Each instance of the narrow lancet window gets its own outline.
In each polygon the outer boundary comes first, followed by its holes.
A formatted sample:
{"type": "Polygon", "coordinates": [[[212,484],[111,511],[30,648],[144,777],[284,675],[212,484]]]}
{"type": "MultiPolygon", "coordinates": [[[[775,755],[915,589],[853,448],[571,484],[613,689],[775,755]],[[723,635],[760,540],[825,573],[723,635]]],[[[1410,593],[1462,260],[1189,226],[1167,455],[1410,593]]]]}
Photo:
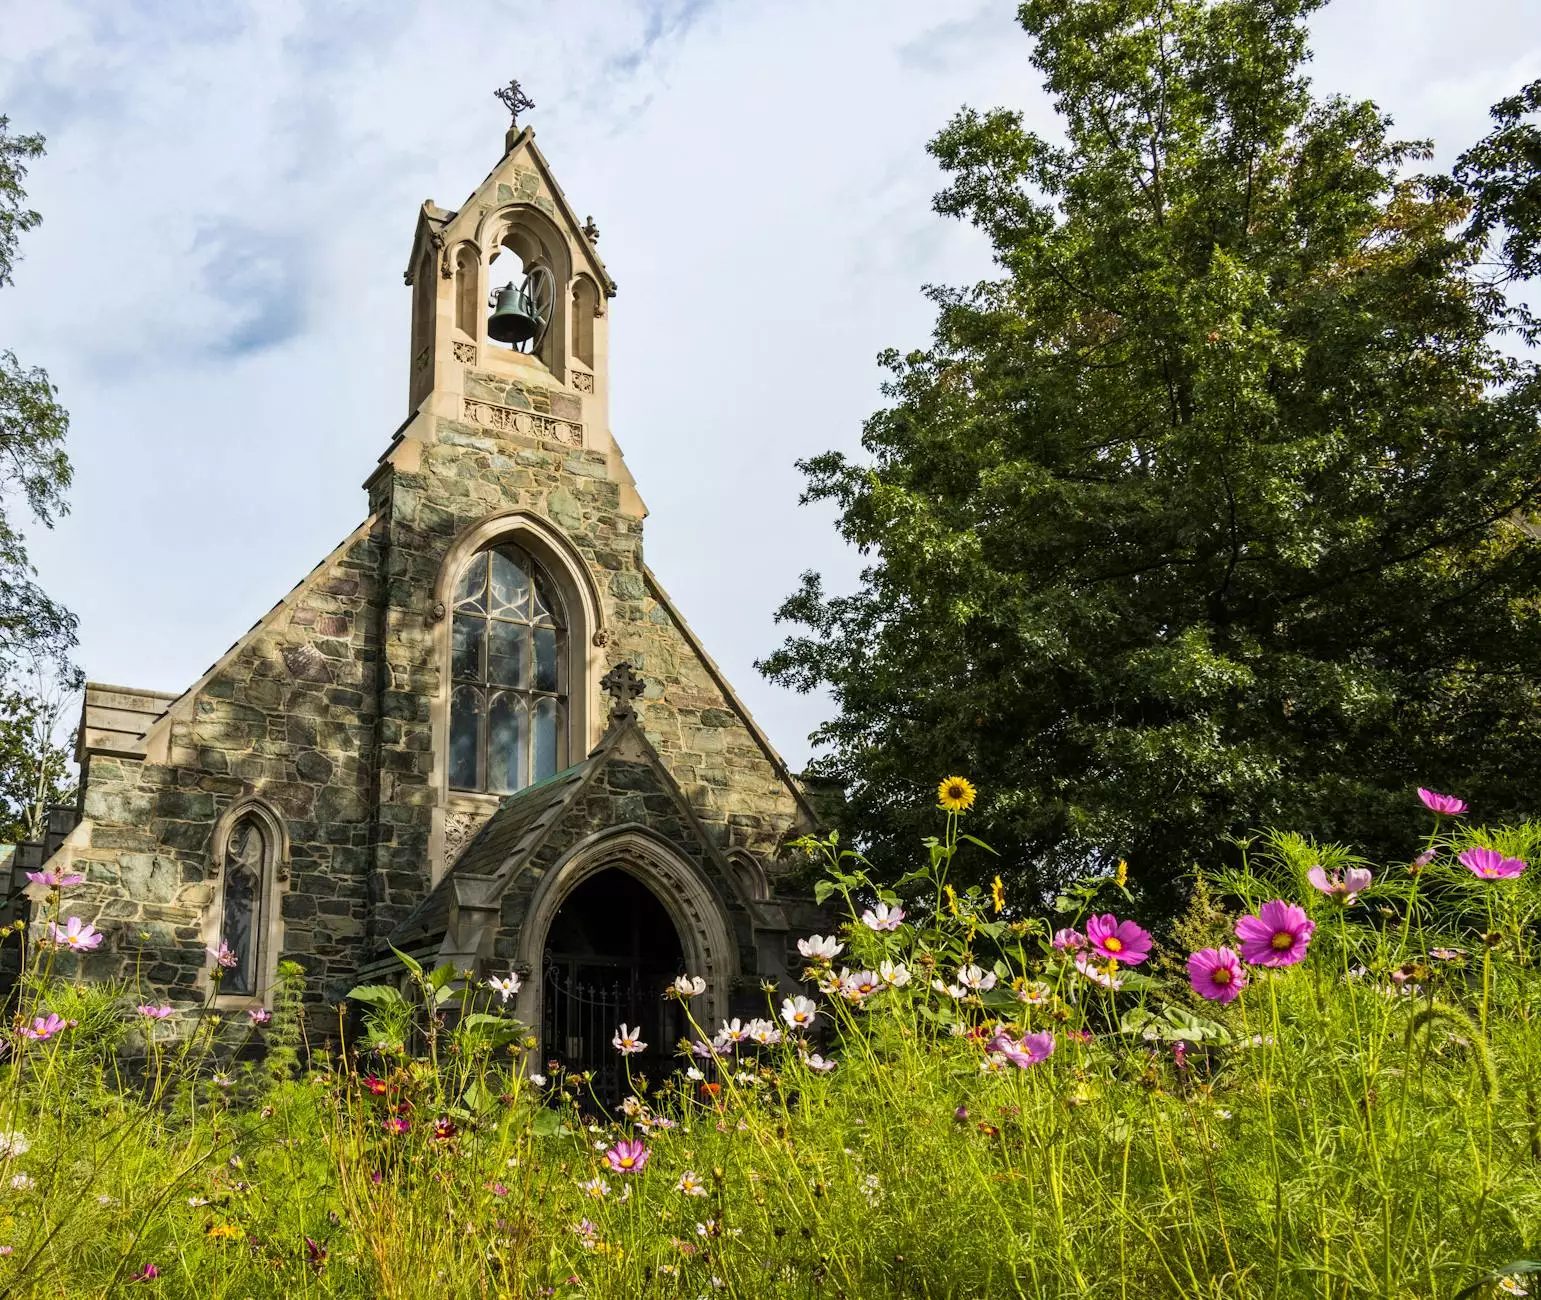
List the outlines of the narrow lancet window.
{"type": "Polygon", "coordinates": [[[269,857],[266,833],[256,817],[246,816],[237,822],[227,841],[224,866],[220,943],[233,963],[225,967],[220,983],[221,994],[253,995],[257,993],[264,883],[269,857]]]}

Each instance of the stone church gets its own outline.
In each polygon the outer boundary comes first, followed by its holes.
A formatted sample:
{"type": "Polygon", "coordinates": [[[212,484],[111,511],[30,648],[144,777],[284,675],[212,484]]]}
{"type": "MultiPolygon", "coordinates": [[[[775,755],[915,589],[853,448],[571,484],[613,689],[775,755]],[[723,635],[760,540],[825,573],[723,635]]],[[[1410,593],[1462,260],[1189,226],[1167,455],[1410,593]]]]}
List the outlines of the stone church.
{"type": "Polygon", "coordinates": [[[819,916],[793,884],[785,840],[814,827],[811,803],[643,559],[644,504],[609,426],[608,329],[615,284],[596,251],[597,229],[578,219],[528,128],[515,124],[500,162],[456,211],[423,204],[406,264],[411,306],[407,415],[364,482],[368,513],[351,533],[192,685],[178,695],[94,683],[87,688],[78,738],[80,798],[47,859],[51,869],[84,874],[67,907],[105,932],[103,945],[80,958],[86,976],[135,975],[166,998],[236,1011],[269,1001],[280,959],[305,967],[309,996],[330,1001],[394,966],[389,947],[488,976],[518,971],[524,983],[512,1011],[540,1032],[545,1055],[589,1066],[623,1019],[667,1051],[681,1029],[661,990],[681,970],[709,981],[697,1014],[714,1018],[762,1004],[758,982],[786,976],[789,943],[819,916]],[[210,974],[222,946],[230,964],[214,989],[210,974]]]}

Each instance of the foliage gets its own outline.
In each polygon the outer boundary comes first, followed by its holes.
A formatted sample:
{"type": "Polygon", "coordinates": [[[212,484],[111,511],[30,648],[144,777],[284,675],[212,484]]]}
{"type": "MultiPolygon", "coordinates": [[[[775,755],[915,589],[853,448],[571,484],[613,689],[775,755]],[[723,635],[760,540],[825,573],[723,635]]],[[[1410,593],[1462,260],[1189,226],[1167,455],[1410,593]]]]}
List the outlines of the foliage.
{"type": "Polygon", "coordinates": [[[1386,857],[1412,850],[1399,811],[1415,773],[1478,798],[1498,817],[1520,816],[1541,751],[1541,675],[1535,653],[1541,580],[1541,374],[1498,346],[1528,322],[1484,262],[1494,241],[1513,279],[1535,270],[1541,193],[1535,85],[1494,111],[1499,127],[1447,177],[1408,174],[1429,146],[1397,140],[1373,103],[1313,98],[1304,71],[1311,0],[1028,0],[1019,12],[1059,114],[1063,143],[1028,130],[1017,112],[963,110],[930,146],[950,180],[935,205],[989,236],[1000,276],[967,290],[932,289],[940,312],[929,350],[885,355],[890,403],[865,425],[866,464],[833,452],[805,462],[808,498],[836,503],[841,534],[871,559],[854,594],[828,595],[812,573],[779,614],[801,628],[761,668],[799,690],[828,687],[839,711],[814,737],[827,750],[814,769],[847,787],[848,820],[883,871],[893,871],[918,829],[919,794],[946,769],[970,771],[992,792],[977,811],[980,833],[1003,851],[1005,877],[1046,897],[1060,881],[1126,856],[1152,904],[1175,910],[1180,876],[1262,825],[1303,824],[1386,857]]]}
{"type": "MultiPolygon", "coordinates": [[[[23,535],[5,506],[12,497],[24,497],[33,519],[48,527],[68,509],[64,494],[72,479],[72,468],[63,447],[69,418],[44,370],[23,365],[12,350],[0,348],[0,661],[27,651],[62,661],[75,640],[76,619],[44,593],[34,580],[23,535]]],[[[0,115],[0,289],[11,283],[20,236],[42,220],[37,212],[25,207],[26,163],[43,155],[41,135],[12,135],[7,117],[0,115]]]]}
{"type": "Polygon", "coordinates": [[[1348,905],[1309,885],[1311,867],[1360,861],[1344,848],[1276,834],[1205,885],[1202,907],[1182,923],[1205,941],[1230,935],[1236,911],[1276,897],[1300,903],[1317,927],[1299,965],[1261,969],[1233,1003],[1195,999],[1179,979],[1114,966],[1121,988],[1101,987],[1064,944],[1072,926],[1093,934],[1096,910],[1130,903],[1116,875],[1067,888],[1055,917],[1026,916],[1001,889],[957,888],[960,852],[979,852],[953,815],[900,886],[875,885],[868,862],[833,838],[804,843],[851,912],[837,936],[809,946],[806,992],[820,991],[814,1024],[780,1034],[775,993],[764,1017],[680,1046],[690,1071],[634,1084],[618,1114],[604,1114],[577,1073],[531,1074],[497,1045],[523,1032],[501,1009],[517,977],[481,985],[407,959],[404,984],[362,986],[353,998],[423,1048],[418,1056],[384,1033],[333,1059],[315,1055],[303,1080],[237,1063],[276,1030],[187,1009],[167,1022],[135,1015],[127,989],[73,987],[61,959],[35,945],[23,1022],[52,1008],[80,1022],[38,1042],[11,1031],[0,1095],[0,1296],[324,1297],[873,1296],[1407,1297],[1512,1295],[1541,1268],[1541,1131],[1538,1126],[1541,868],[1502,881],[1477,880],[1456,855],[1477,844],[1535,858],[1541,824],[1494,830],[1437,822],[1415,866],[1385,869],[1348,905]]]}
{"type": "Polygon", "coordinates": [[[70,751],[59,743],[59,726],[74,695],[84,682],[78,670],[66,666],[62,673],[54,666],[36,664],[31,682],[21,683],[12,672],[13,689],[0,690],[0,844],[42,839],[48,806],[74,802],[75,794],[70,751]]]}

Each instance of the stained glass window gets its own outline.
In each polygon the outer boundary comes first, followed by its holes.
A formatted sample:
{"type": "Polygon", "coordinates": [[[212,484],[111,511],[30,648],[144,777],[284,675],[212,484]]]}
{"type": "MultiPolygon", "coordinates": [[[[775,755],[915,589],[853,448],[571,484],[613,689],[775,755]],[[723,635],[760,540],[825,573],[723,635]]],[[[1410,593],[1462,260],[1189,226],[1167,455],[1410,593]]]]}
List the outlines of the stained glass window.
{"type": "Polygon", "coordinates": [[[566,629],[559,598],[549,577],[533,558],[516,546],[502,544],[476,554],[461,575],[454,594],[451,635],[451,712],[449,734],[449,784],[459,790],[510,793],[551,776],[566,762],[566,629]]]}
{"type": "Polygon", "coordinates": [[[220,984],[221,994],[253,995],[257,992],[264,878],[269,854],[265,832],[256,817],[243,816],[230,832],[225,851],[220,944],[230,955],[233,964],[224,969],[220,984]]]}

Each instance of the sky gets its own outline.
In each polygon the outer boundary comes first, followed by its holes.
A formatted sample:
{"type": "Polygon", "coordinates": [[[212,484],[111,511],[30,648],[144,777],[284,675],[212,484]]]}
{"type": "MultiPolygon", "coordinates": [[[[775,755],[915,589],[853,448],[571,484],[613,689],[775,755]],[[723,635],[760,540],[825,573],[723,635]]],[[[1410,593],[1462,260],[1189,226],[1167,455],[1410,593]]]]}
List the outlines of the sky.
{"type": "MultiPolygon", "coordinates": [[[[79,661],[93,680],[180,692],[365,517],[362,483],[407,411],[409,291],[401,282],[420,201],[456,208],[500,157],[507,117],[490,92],[517,76],[537,104],[527,118],[570,201],[600,226],[600,251],[620,287],[611,314],[612,424],[648,507],[645,558],[782,754],[799,769],[829,702],[770,685],[752,667],[785,636],[773,613],[808,568],[847,590],[860,570],[826,507],[800,506],[798,460],[833,448],[857,453],[863,420],[882,403],[877,353],[926,345],[934,313],[922,286],[973,283],[992,271],[984,240],[930,208],[943,179],[924,146],[961,105],[1014,107],[1047,134],[1055,127],[1010,3],[988,0],[83,0],[0,0],[0,115],[49,141],[26,183],[44,224],[24,238],[14,287],[0,291],[0,344],[48,370],[71,414],[72,513],[29,541],[43,587],[80,616],[79,661]]],[[[1406,137],[1433,137],[1440,166],[1485,132],[1490,103],[1541,75],[1541,2],[1521,0],[1336,0],[1313,20],[1316,88],[1375,99],[1406,137]]]]}

